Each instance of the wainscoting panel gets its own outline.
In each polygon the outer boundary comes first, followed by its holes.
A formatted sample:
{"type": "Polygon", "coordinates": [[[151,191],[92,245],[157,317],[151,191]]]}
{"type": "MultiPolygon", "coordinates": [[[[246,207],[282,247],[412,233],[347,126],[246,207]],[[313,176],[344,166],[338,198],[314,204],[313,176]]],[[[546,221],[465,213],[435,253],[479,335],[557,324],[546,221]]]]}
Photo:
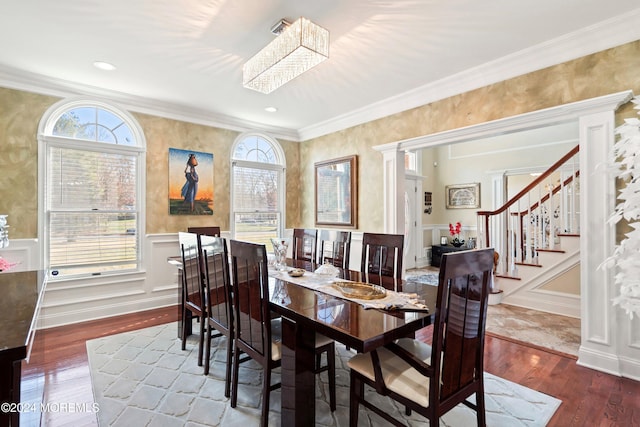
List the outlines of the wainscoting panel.
{"type": "Polygon", "coordinates": [[[177,233],[148,235],[143,239],[144,248],[143,271],[133,273],[49,282],[46,290],[39,325],[41,329],[119,315],[177,304],[178,269],[167,262],[168,257],[179,255],[177,233]]]}

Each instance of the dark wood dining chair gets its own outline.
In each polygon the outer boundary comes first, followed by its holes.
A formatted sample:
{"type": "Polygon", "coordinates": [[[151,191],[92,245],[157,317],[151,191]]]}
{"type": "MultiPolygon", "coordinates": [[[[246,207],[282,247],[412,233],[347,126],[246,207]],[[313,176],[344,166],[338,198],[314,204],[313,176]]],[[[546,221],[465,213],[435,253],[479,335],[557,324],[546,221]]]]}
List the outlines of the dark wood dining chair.
{"type": "Polygon", "coordinates": [[[493,268],[493,248],[449,253],[444,254],[440,270],[433,334],[432,347],[416,339],[402,338],[391,344],[368,353],[358,354],[349,360],[350,374],[350,426],[357,427],[359,405],[366,407],[394,425],[403,425],[377,406],[374,399],[365,400],[364,384],[373,387],[377,393],[389,397],[404,406],[408,412],[414,411],[427,418],[431,426],[439,426],[439,417],[461,403],[475,410],[478,426],[486,426],[485,413],[483,366],[485,329],[489,281],[493,268]],[[476,398],[475,404],[466,400],[474,394],[476,398]]]}
{"type": "MultiPolygon", "coordinates": [[[[281,366],[281,318],[273,318],[269,305],[268,266],[265,246],[253,243],[231,240],[230,248],[232,272],[234,319],[235,317],[231,401],[231,407],[236,407],[238,393],[240,354],[243,352],[262,366],[264,370],[262,392],[261,426],[268,426],[268,417],[270,392],[280,387],[281,383],[271,384],[272,370],[281,366]]],[[[335,411],[335,342],[317,333],[316,338],[316,356],[327,351],[327,369],[329,373],[331,409],[335,411]]],[[[316,366],[316,373],[324,368],[316,366]]]]}
{"type": "Polygon", "coordinates": [[[404,236],[397,234],[369,233],[363,233],[362,253],[361,262],[361,272],[366,275],[376,275],[396,278],[400,279],[402,275],[403,255],[404,236]]]}
{"type": "MultiPolygon", "coordinates": [[[[203,360],[204,334],[205,320],[204,293],[198,245],[198,235],[194,233],[179,232],[179,242],[181,250],[182,266],[182,276],[181,280],[182,284],[182,332],[187,329],[186,322],[191,322],[194,315],[199,319],[200,331],[198,351],[198,365],[202,366],[203,360]]],[[[186,350],[187,333],[182,333],[182,350],[186,350]]]]}
{"type": "Polygon", "coordinates": [[[231,285],[230,281],[228,253],[225,239],[202,234],[198,236],[199,252],[202,260],[206,314],[205,320],[206,326],[206,333],[204,363],[204,374],[208,376],[210,367],[211,349],[212,338],[226,337],[225,397],[229,397],[230,393],[233,341],[233,319],[231,297],[231,285]],[[214,335],[213,330],[218,332],[214,335]]]}
{"type": "Polygon", "coordinates": [[[328,230],[320,230],[319,235],[318,263],[320,264],[329,263],[334,266],[345,270],[349,270],[351,238],[351,232],[346,231],[328,230]]]}
{"type": "Polygon", "coordinates": [[[292,259],[314,262],[316,261],[317,241],[317,229],[303,229],[297,228],[293,230],[292,253],[292,259]]]}
{"type": "Polygon", "coordinates": [[[221,232],[220,227],[216,226],[204,226],[202,227],[188,227],[187,231],[190,233],[194,233],[200,235],[204,235],[208,236],[219,237],[221,236],[221,232]]]}

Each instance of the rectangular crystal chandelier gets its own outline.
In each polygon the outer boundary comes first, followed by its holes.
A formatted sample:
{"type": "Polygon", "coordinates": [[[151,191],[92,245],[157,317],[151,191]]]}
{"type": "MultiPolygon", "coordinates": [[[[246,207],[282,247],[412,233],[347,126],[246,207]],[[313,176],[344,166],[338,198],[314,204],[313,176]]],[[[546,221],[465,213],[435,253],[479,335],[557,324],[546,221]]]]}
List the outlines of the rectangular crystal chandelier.
{"type": "Polygon", "coordinates": [[[329,50],[329,31],[305,18],[301,17],[282,31],[274,40],[243,65],[243,86],[263,93],[267,94],[320,63],[328,58],[329,50]]]}

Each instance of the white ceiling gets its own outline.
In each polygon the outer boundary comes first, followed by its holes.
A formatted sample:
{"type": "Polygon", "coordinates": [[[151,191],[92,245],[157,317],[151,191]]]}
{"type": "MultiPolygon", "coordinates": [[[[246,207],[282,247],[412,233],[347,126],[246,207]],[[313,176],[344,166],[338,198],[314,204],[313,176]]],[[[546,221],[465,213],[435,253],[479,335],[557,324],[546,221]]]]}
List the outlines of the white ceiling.
{"type": "Polygon", "coordinates": [[[1,0],[0,15],[0,85],[58,95],[89,94],[113,98],[129,109],[237,129],[264,129],[284,138],[303,140],[416,106],[640,38],[640,11],[637,0],[312,0],[1,0]],[[268,95],[242,88],[242,64],[274,38],[269,28],[283,17],[293,20],[302,15],[331,31],[330,59],[268,95]],[[91,65],[98,60],[116,64],[116,71],[100,71],[91,65]],[[267,105],[279,108],[275,114],[264,111],[267,105]]]}

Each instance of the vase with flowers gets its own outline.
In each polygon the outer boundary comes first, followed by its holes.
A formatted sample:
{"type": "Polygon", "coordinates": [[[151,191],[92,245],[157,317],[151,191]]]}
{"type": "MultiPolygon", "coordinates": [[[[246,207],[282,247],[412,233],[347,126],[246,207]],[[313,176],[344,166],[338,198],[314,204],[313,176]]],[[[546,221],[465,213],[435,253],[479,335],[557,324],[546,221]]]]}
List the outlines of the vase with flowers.
{"type": "Polygon", "coordinates": [[[449,231],[451,236],[454,236],[451,240],[451,244],[455,247],[460,247],[464,244],[464,240],[460,239],[460,235],[462,227],[460,222],[459,221],[454,224],[449,223],[449,231]]]}

